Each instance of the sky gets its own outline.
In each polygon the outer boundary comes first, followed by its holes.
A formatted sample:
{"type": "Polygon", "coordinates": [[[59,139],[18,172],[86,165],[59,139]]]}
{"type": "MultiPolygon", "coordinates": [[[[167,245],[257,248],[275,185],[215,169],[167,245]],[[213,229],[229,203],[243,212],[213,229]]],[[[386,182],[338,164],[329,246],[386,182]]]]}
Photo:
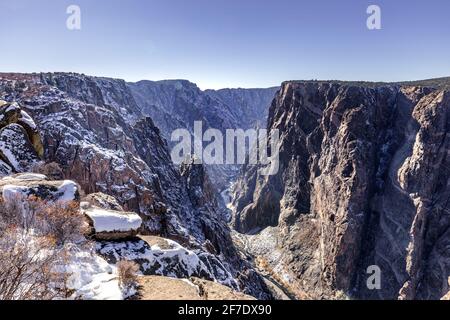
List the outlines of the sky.
{"type": "Polygon", "coordinates": [[[0,0],[0,72],[47,72],[66,71],[119,78],[129,81],[172,79],[187,79],[198,84],[202,89],[232,87],[250,88],[276,86],[287,80],[331,79],[381,81],[416,80],[450,75],[450,0],[371,0],[309,0],[69,0],[0,0]],[[366,25],[367,7],[373,3],[381,8],[381,30],[369,30],[366,25]],[[69,16],[66,12],[68,5],[78,5],[81,10],[81,30],[69,30],[65,25],[69,16]]]}

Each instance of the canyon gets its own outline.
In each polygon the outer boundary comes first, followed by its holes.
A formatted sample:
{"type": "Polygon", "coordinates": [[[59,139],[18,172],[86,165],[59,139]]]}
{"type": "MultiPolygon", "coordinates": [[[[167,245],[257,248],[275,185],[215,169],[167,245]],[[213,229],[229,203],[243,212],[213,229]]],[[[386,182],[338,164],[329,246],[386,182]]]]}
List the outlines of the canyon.
{"type": "MultiPolygon", "coordinates": [[[[113,264],[122,258],[140,261],[142,270],[147,276],[194,277],[216,282],[258,299],[440,299],[449,291],[450,263],[449,165],[450,131],[450,78],[398,83],[345,82],[341,81],[287,81],[277,88],[202,90],[188,80],[143,81],[135,83],[71,73],[44,73],[34,74],[0,73],[0,139],[0,175],[10,179],[16,174],[32,171],[36,163],[57,163],[61,170],[57,180],[74,180],[80,188],[80,197],[108,199],[109,206],[103,210],[125,211],[139,216],[142,222],[137,239],[122,239],[118,244],[105,238],[97,241],[97,253],[113,264]],[[193,133],[195,121],[202,121],[205,129],[256,129],[279,130],[279,171],[273,175],[262,175],[259,164],[203,165],[190,161],[177,166],[171,162],[170,151],[174,145],[170,138],[173,131],[181,128],[193,133]],[[157,274],[151,265],[165,247],[195,258],[195,273],[178,268],[185,261],[179,257],[164,264],[157,274]],[[381,288],[375,291],[367,287],[367,268],[377,265],[381,272],[381,288]]],[[[56,182],[35,182],[53,186],[56,182]]]]}

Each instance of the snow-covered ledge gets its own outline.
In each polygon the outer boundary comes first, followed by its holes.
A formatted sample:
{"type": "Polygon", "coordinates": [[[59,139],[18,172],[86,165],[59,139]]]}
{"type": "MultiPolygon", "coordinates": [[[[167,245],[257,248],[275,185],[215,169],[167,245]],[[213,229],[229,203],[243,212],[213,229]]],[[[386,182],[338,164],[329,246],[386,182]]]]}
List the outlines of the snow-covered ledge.
{"type": "Polygon", "coordinates": [[[119,211],[109,210],[90,205],[84,202],[81,206],[82,213],[87,217],[93,230],[93,235],[96,239],[103,240],[117,240],[135,236],[137,235],[138,231],[142,224],[142,219],[137,213],[119,211]]]}

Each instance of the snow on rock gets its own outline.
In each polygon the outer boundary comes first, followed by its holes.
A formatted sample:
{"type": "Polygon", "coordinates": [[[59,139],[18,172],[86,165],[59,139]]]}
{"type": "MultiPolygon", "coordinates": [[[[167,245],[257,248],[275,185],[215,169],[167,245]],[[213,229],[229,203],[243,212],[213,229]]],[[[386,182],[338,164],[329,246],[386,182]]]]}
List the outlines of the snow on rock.
{"type": "Polygon", "coordinates": [[[34,121],[29,114],[22,110],[21,113],[21,117],[19,119],[20,122],[24,123],[32,129],[37,129],[37,127],[34,121]]]}
{"type": "Polygon", "coordinates": [[[18,175],[6,177],[0,180],[0,190],[1,194],[5,200],[10,200],[17,197],[24,198],[31,196],[35,196],[41,199],[49,201],[74,201],[79,199],[79,186],[74,182],[69,180],[59,181],[48,181],[45,175],[31,174],[20,174],[18,175]]]}
{"type": "Polygon", "coordinates": [[[75,290],[74,295],[70,298],[74,299],[93,300],[123,300],[124,297],[118,281],[116,268],[110,265],[102,258],[89,249],[74,245],[68,249],[68,261],[61,266],[57,266],[58,270],[69,274],[68,283],[68,288],[75,290]]]}
{"type": "Polygon", "coordinates": [[[0,130],[0,157],[6,161],[16,172],[23,172],[28,170],[31,166],[39,161],[39,158],[33,146],[30,141],[26,132],[23,127],[17,124],[10,124],[0,130]]]}
{"type": "Polygon", "coordinates": [[[68,180],[64,180],[60,187],[58,189],[57,194],[59,195],[58,200],[61,201],[74,201],[76,198],[78,187],[76,183],[72,181],[68,180]]]}
{"type": "Polygon", "coordinates": [[[2,196],[5,201],[12,201],[15,199],[19,199],[28,196],[28,187],[24,186],[6,185],[3,188],[2,192],[2,196]]]}
{"type": "Polygon", "coordinates": [[[0,161],[0,177],[3,176],[10,174],[12,172],[12,168],[7,164],[1,160],[0,161]]]}
{"type": "Polygon", "coordinates": [[[124,211],[123,208],[115,198],[109,195],[102,193],[94,193],[86,196],[82,201],[101,208],[109,210],[124,211]]]}
{"type": "Polygon", "coordinates": [[[171,240],[152,236],[142,236],[141,239],[123,242],[108,242],[106,241],[97,243],[97,249],[98,253],[111,263],[115,264],[120,261],[124,260],[137,262],[140,266],[141,272],[146,275],[158,275],[176,278],[188,278],[193,276],[209,280],[215,281],[233,288],[237,288],[236,282],[223,266],[219,267],[220,262],[206,259],[204,253],[197,252],[190,250],[171,240]]]}
{"type": "Polygon", "coordinates": [[[4,111],[4,113],[6,113],[14,111],[20,110],[20,109],[19,105],[15,102],[14,102],[10,104],[9,104],[4,111]]]}
{"type": "Polygon", "coordinates": [[[95,207],[93,207],[82,211],[92,220],[96,233],[105,232],[122,232],[137,231],[140,227],[142,223],[142,219],[137,214],[128,212],[123,212],[103,209],[95,207]]]}
{"type": "Polygon", "coordinates": [[[212,280],[214,279],[213,275],[209,272],[206,266],[194,252],[185,248],[173,241],[166,239],[151,237],[152,238],[161,240],[151,244],[141,239],[134,241],[118,242],[98,242],[97,247],[98,253],[103,256],[110,262],[114,264],[123,260],[134,261],[138,263],[143,274],[148,275],[160,275],[178,278],[187,278],[191,276],[195,276],[212,280]]]}

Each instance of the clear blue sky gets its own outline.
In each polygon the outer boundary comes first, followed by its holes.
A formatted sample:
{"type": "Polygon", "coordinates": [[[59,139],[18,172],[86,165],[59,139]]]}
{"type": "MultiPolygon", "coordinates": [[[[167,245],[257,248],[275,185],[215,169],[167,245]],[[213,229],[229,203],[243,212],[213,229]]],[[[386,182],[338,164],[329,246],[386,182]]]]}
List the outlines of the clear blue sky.
{"type": "Polygon", "coordinates": [[[239,87],[265,87],[280,84],[283,80],[300,79],[331,79],[387,81],[410,80],[450,75],[450,0],[371,0],[309,0],[78,0],[0,0],[0,72],[73,71],[93,75],[123,78],[130,81],[184,78],[195,82],[202,88],[239,87]],[[82,12],[82,30],[70,32],[66,27],[66,7],[71,4],[80,5],[82,12]],[[378,4],[382,10],[382,30],[371,31],[366,28],[366,10],[369,4],[378,4]]]}

